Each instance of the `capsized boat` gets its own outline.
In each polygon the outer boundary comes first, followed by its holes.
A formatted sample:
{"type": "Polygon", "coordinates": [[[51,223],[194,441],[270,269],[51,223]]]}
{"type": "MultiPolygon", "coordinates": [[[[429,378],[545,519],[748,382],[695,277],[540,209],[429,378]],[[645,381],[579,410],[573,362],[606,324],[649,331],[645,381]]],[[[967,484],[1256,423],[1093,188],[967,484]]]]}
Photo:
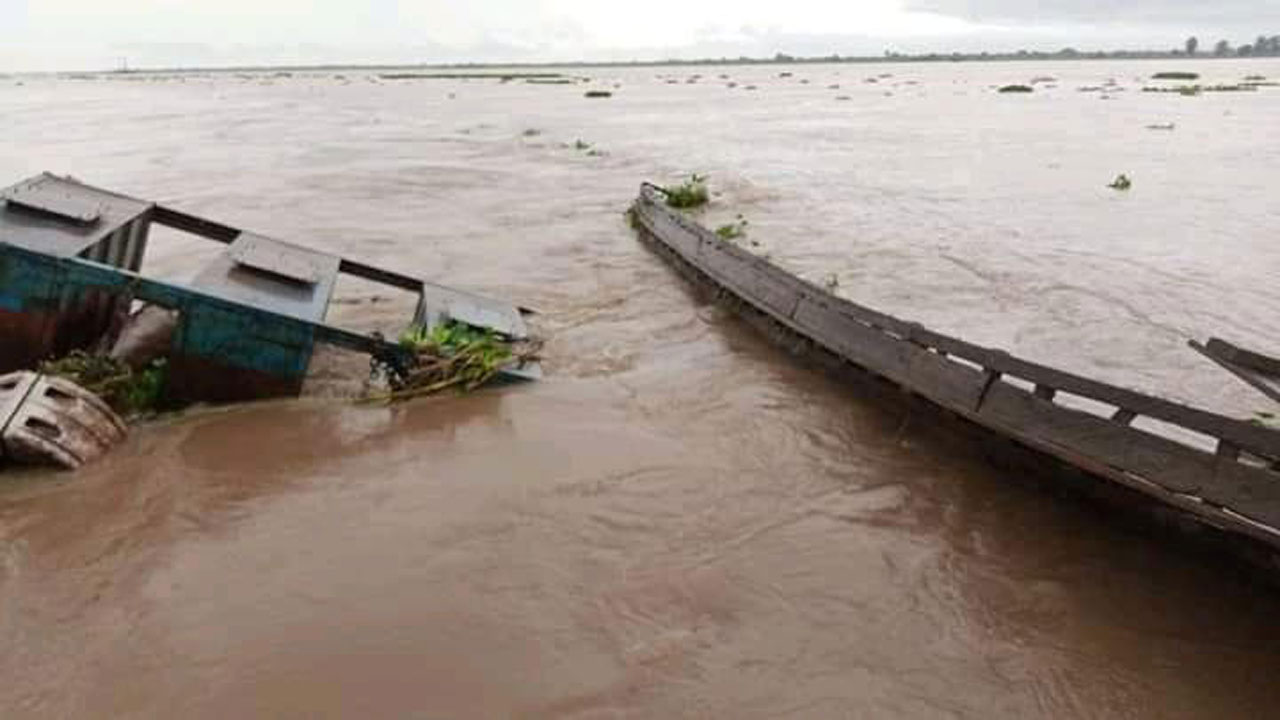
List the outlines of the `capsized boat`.
{"type": "MultiPolygon", "coordinates": [[[[339,276],[345,274],[417,295],[416,313],[404,323],[432,327],[445,322],[460,323],[516,341],[528,337],[524,310],[503,302],[243,230],[159,204],[94,187],[74,179],[45,173],[0,191],[0,373],[35,368],[38,362],[97,344],[123,312],[137,303],[168,309],[177,316],[168,351],[166,397],[178,402],[232,402],[300,394],[315,347],[323,343],[367,354],[386,368],[413,362],[410,352],[374,333],[360,334],[324,322],[339,276]],[[168,227],[225,245],[225,250],[189,283],[161,281],[145,275],[144,264],[152,225],[168,227]]],[[[502,369],[503,376],[530,380],[541,375],[537,362],[502,369]]]]}

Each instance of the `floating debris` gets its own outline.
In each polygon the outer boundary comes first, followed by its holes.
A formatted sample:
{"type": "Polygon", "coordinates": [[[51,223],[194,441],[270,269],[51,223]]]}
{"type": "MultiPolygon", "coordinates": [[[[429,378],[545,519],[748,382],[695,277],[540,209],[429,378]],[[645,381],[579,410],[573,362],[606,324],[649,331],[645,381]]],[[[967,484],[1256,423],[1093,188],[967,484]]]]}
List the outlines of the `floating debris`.
{"type": "Polygon", "coordinates": [[[592,99],[601,99],[610,98],[614,95],[612,92],[604,90],[590,90],[585,93],[584,97],[592,99]]]}
{"type": "Polygon", "coordinates": [[[99,397],[118,414],[127,419],[154,413],[161,407],[168,368],[166,359],[161,358],[136,371],[126,362],[106,355],[76,350],[62,358],[44,362],[38,367],[41,374],[66,379],[99,397]]]}
{"type": "Polygon", "coordinates": [[[1132,186],[1132,182],[1128,176],[1122,173],[1115,178],[1108,186],[1109,188],[1120,191],[1128,191],[1132,186]]]}
{"type": "Polygon", "coordinates": [[[72,470],[98,458],[127,437],[128,426],[96,395],[63,378],[41,375],[30,370],[0,376],[0,466],[11,463],[54,466],[72,470]]]}
{"type": "Polygon", "coordinates": [[[384,371],[391,391],[365,398],[364,402],[395,402],[434,394],[453,388],[472,391],[496,378],[501,372],[538,362],[542,343],[535,339],[512,340],[493,332],[453,320],[445,320],[431,328],[421,325],[410,326],[399,338],[399,345],[413,356],[413,366],[405,372],[384,371]]]}
{"type": "Polygon", "coordinates": [[[666,197],[667,204],[671,207],[681,209],[688,209],[702,206],[709,202],[710,196],[707,184],[707,177],[695,173],[685,182],[678,185],[661,187],[656,188],[666,197]]]}
{"type": "Polygon", "coordinates": [[[1198,85],[1185,85],[1170,87],[1147,86],[1142,88],[1143,93],[1176,93],[1186,96],[1194,96],[1202,93],[1225,92],[1252,92],[1258,90],[1259,83],[1244,83],[1242,84],[1223,84],[1206,86],[1198,85]]]}
{"type": "Polygon", "coordinates": [[[1200,79],[1199,73],[1182,71],[1166,71],[1153,74],[1151,79],[1160,80],[1175,80],[1192,81],[1200,79]]]}
{"type": "Polygon", "coordinates": [[[749,223],[740,213],[735,222],[722,225],[715,229],[715,233],[721,240],[728,241],[733,241],[744,237],[749,223]]]}
{"type": "Polygon", "coordinates": [[[1167,123],[1160,123],[1150,124],[1145,127],[1149,130],[1171,131],[1176,129],[1176,124],[1171,122],[1167,123]]]}
{"type": "Polygon", "coordinates": [[[1003,94],[1016,93],[1031,93],[1035,91],[1030,85],[1013,84],[1011,85],[1006,85],[999,88],[998,92],[1003,94]]]}

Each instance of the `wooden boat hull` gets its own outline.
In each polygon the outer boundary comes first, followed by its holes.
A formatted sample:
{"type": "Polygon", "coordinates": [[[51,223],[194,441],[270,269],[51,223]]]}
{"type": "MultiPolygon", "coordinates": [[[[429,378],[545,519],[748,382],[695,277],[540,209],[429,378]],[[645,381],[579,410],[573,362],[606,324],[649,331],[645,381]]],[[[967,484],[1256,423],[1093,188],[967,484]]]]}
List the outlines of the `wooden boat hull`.
{"type": "Polygon", "coordinates": [[[1280,546],[1280,432],[1049,368],[940,334],[837,297],[720,238],[664,204],[661,194],[646,185],[632,209],[633,224],[643,240],[686,275],[721,298],[752,324],[789,346],[814,350],[835,360],[842,367],[854,366],[890,382],[947,411],[1042,454],[1192,519],[1203,525],[1246,539],[1264,551],[1269,563],[1280,546]],[[1134,426],[1138,417],[1152,418],[1202,440],[1192,444],[1134,426]],[[1101,414],[1064,406],[1064,395],[1075,395],[1112,410],[1101,414]]]}

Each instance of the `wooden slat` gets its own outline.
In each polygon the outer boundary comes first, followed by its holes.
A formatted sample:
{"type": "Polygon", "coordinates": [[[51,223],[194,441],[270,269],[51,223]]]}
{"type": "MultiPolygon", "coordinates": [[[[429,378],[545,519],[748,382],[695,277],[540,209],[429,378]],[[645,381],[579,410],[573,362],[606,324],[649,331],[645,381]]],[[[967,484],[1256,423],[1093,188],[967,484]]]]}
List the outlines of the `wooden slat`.
{"type": "Polygon", "coordinates": [[[225,243],[231,243],[240,235],[241,231],[226,225],[192,215],[164,206],[155,206],[153,210],[152,220],[160,225],[187,232],[215,241],[225,243]]]}

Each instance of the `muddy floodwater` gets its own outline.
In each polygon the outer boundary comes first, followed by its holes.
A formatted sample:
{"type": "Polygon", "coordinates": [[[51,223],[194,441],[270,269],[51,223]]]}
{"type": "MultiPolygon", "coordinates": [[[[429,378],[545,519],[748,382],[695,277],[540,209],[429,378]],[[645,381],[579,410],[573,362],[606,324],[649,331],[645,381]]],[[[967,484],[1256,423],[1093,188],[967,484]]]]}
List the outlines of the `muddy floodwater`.
{"type": "MultiPolygon", "coordinates": [[[[796,362],[705,301],[634,238],[622,215],[641,182],[706,172],[716,193],[706,223],[748,220],[747,245],[814,281],[836,277],[841,294],[888,312],[1053,365],[1246,417],[1267,402],[1184,346],[1212,335],[1280,352],[1280,209],[1273,176],[1280,163],[1280,87],[1189,96],[1140,92],[1170,62],[1092,63],[576,69],[590,84],[379,79],[374,71],[0,78],[0,185],[47,169],[273,235],[537,307],[536,329],[547,337],[545,381],[381,409],[352,406],[367,367],[346,357],[318,358],[306,399],[192,412],[138,428],[120,452],[79,474],[7,473],[0,486],[0,717],[843,718],[1268,717],[1280,699],[1280,595],[1131,528],[1108,513],[1027,485],[918,409],[875,401],[796,362]],[[998,95],[992,87],[1036,79],[1032,95],[998,95]],[[1105,187],[1120,172],[1134,180],[1128,193],[1105,187]],[[586,89],[612,89],[612,99],[585,99],[586,89]]],[[[395,330],[412,303],[380,288],[342,284],[330,317],[351,328],[395,330]]],[[[168,277],[191,276],[216,249],[157,234],[146,271],[168,277]]],[[[1280,74],[1280,61],[1191,63],[1209,85],[1280,74]]]]}

